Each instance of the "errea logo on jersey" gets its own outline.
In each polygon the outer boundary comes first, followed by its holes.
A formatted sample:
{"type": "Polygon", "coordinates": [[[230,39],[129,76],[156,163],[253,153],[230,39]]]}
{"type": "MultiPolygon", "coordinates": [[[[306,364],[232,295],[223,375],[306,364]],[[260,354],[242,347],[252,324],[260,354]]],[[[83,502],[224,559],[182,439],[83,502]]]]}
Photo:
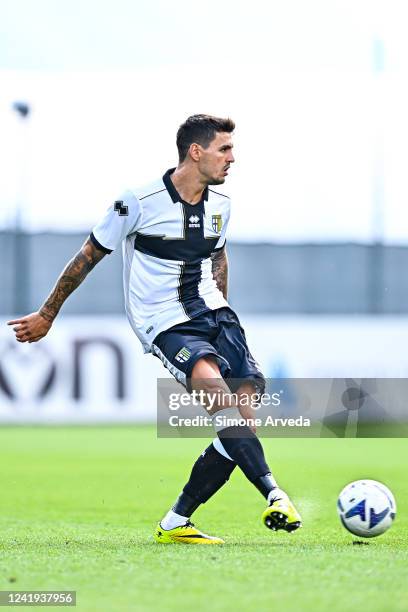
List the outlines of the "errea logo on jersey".
{"type": "Polygon", "coordinates": [[[200,226],[200,220],[199,216],[195,215],[191,215],[189,219],[189,228],[199,228],[200,226]]]}

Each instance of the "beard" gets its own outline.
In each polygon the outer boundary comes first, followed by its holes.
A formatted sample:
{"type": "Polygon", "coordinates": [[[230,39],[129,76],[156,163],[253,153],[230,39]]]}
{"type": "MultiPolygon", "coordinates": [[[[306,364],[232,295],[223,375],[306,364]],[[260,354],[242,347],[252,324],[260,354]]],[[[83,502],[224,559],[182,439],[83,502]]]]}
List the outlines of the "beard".
{"type": "Polygon", "coordinates": [[[209,180],[208,185],[219,185],[224,183],[226,177],[214,178],[214,177],[209,180]]]}

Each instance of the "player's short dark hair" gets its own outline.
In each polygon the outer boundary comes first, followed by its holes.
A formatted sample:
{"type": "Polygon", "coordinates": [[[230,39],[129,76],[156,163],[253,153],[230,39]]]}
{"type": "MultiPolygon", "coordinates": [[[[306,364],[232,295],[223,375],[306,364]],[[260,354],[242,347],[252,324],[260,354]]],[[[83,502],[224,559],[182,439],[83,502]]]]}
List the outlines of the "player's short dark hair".
{"type": "Polygon", "coordinates": [[[210,143],[215,137],[217,132],[224,132],[231,133],[235,128],[235,123],[229,118],[221,118],[203,114],[197,114],[189,117],[179,128],[177,134],[177,145],[180,162],[184,161],[191,144],[196,143],[200,144],[203,148],[207,148],[210,143]]]}

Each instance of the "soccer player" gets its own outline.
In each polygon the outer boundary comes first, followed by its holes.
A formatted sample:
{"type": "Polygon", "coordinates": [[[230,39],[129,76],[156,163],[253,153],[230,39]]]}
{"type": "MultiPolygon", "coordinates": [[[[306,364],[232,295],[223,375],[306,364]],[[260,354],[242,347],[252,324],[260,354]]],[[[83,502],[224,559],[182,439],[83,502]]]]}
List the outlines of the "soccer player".
{"type": "Polygon", "coordinates": [[[124,282],[126,312],[131,326],[147,353],[152,352],[188,391],[196,390],[221,399],[211,408],[210,415],[226,416],[225,424],[215,426],[217,437],[194,463],[189,479],[175,503],[158,525],[154,536],[159,543],[223,544],[223,540],[200,532],[190,521],[193,512],[212,497],[227,481],[237,465],[267,500],[267,507],[261,518],[268,528],[293,531],[301,526],[301,518],[286,494],[277,484],[265,459],[261,444],[253,429],[246,424],[249,413],[245,399],[264,390],[264,378],[248,348],[244,332],[236,315],[227,303],[227,275],[226,232],[230,214],[230,199],[216,187],[222,185],[234,160],[232,134],[235,126],[232,120],[203,115],[193,115],[182,124],[177,132],[178,165],[152,184],[126,191],[109,208],[104,217],[94,228],[80,250],[66,266],[50,295],[38,311],[10,322],[19,342],[36,342],[47,334],[63,303],[99,261],[123,242],[124,282]]]}

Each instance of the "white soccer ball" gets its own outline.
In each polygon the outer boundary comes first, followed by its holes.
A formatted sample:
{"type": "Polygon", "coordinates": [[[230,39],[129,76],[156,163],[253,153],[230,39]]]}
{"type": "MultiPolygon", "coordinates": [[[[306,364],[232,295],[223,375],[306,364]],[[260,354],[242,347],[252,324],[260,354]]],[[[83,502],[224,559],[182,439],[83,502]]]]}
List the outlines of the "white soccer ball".
{"type": "Polygon", "coordinates": [[[337,507],[341,522],[345,528],[353,534],[362,537],[368,538],[380,535],[386,531],[392,524],[396,515],[396,505],[394,497],[390,490],[382,483],[372,480],[358,480],[347,485],[341,492],[338,498],[337,507]]]}

